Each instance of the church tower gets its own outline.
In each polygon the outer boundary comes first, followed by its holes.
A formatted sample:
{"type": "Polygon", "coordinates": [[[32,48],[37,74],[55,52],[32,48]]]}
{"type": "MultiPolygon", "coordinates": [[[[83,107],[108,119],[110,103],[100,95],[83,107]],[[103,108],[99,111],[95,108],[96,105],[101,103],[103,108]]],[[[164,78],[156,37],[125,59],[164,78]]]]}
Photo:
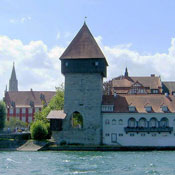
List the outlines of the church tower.
{"type": "Polygon", "coordinates": [[[15,66],[13,62],[13,66],[10,80],[9,81],[9,91],[18,91],[18,81],[16,77],[15,66]]]}
{"type": "Polygon", "coordinates": [[[61,70],[65,77],[65,85],[64,108],[64,112],[66,113],[66,117],[63,122],[63,126],[62,137],[60,133],[60,138],[64,138],[64,141],[71,143],[94,144],[100,144],[102,137],[102,124],[101,107],[103,91],[103,77],[106,77],[106,69],[108,64],[103,54],[87,26],[85,22],[84,24],[78,33],[70,44],[60,58],[61,62],[61,70]],[[72,121],[74,116],[81,116],[80,121],[82,121],[82,124],[75,127],[73,125],[74,121],[72,121]]]}

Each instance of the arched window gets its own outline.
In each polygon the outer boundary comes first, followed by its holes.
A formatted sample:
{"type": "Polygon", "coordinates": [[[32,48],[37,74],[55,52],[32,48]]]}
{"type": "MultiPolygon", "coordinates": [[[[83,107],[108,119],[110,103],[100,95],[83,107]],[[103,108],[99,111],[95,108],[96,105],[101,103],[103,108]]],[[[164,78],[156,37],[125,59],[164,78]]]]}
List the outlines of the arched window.
{"type": "Polygon", "coordinates": [[[105,124],[110,124],[109,119],[106,119],[105,122],[105,124]]]}
{"type": "Polygon", "coordinates": [[[134,118],[130,118],[128,121],[128,126],[131,127],[136,127],[136,120],[134,118]]]}
{"type": "Polygon", "coordinates": [[[149,122],[149,127],[153,127],[153,128],[158,126],[158,122],[156,118],[151,118],[149,122]]]}
{"type": "Polygon", "coordinates": [[[79,128],[79,129],[83,128],[83,119],[82,115],[78,112],[77,111],[73,113],[71,119],[71,123],[73,128],[79,128]]]}
{"type": "Polygon", "coordinates": [[[119,125],[123,125],[123,120],[121,119],[119,119],[118,123],[119,125]]]}
{"type": "Polygon", "coordinates": [[[147,122],[145,118],[141,118],[139,121],[138,126],[141,127],[147,127],[147,122]]]}
{"type": "Polygon", "coordinates": [[[112,121],[112,125],[116,125],[116,120],[114,118],[112,121]]]}
{"type": "Polygon", "coordinates": [[[168,127],[169,123],[168,119],[165,117],[161,119],[160,122],[160,127],[164,127],[162,128],[167,127],[168,127]]]}

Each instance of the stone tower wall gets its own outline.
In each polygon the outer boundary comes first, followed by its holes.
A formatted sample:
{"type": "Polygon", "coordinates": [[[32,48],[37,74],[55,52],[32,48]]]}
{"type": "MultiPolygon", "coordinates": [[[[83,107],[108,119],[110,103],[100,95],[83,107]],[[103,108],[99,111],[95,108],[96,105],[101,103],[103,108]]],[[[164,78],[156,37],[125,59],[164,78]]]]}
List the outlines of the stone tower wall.
{"type": "Polygon", "coordinates": [[[69,73],[65,74],[65,95],[64,110],[67,115],[63,122],[63,131],[53,133],[53,137],[55,134],[55,137],[58,143],[59,143],[64,140],[67,143],[71,143],[94,144],[99,144],[101,143],[102,133],[102,124],[101,111],[102,93],[102,89],[103,79],[100,73],[69,73]],[[80,112],[83,117],[83,128],[81,129],[76,128],[72,128],[71,123],[71,118],[74,111],[80,112]]]}

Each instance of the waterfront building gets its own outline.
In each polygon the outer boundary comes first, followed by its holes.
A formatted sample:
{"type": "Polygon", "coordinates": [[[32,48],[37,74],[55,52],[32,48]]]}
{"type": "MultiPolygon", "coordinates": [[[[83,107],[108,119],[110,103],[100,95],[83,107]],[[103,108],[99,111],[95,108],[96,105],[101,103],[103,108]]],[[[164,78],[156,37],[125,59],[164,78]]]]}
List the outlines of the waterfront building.
{"type": "Polygon", "coordinates": [[[11,76],[9,83],[9,92],[6,87],[4,97],[4,101],[6,105],[7,111],[7,120],[10,120],[11,118],[15,118],[20,120],[24,122],[31,123],[34,119],[34,114],[42,109],[44,105],[47,105],[51,99],[56,93],[55,91],[33,91],[32,89],[29,91],[18,91],[18,82],[15,69],[15,65],[13,63],[13,66],[11,76]]]}
{"type": "Polygon", "coordinates": [[[103,79],[106,75],[107,60],[101,51],[89,30],[86,24],[84,24],[78,33],[60,58],[61,62],[61,68],[62,72],[65,77],[65,86],[64,111],[53,111],[47,116],[51,123],[52,135],[53,137],[58,144],[88,144],[97,145],[101,144],[119,146],[147,146],[175,146],[175,93],[174,82],[169,83],[161,81],[160,77],[153,75],[145,77],[133,77],[129,75],[127,67],[124,74],[107,82],[103,83],[103,79]]]}

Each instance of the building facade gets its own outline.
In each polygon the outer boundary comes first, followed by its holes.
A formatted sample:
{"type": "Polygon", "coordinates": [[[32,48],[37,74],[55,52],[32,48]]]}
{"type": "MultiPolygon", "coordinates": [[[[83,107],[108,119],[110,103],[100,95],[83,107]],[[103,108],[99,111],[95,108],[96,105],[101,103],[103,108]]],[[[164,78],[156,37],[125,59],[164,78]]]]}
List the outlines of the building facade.
{"type": "Polygon", "coordinates": [[[153,146],[158,147],[175,146],[175,96],[174,91],[175,83],[173,82],[169,83],[161,81],[160,77],[154,75],[143,77],[135,77],[129,76],[128,69],[126,68],[124,75],[114,78],[107,82],[103,83],[103,79],[106,75],[107,60],[101,51],[85,23],[78,33],[60,58],[62,72],[65,77],[65,86],[64,111],[57,111],[51,112],[48,116],[49,121],[50,119],[53,137],[58,144],[86,144],[101,145],[99,144],[118,146],[147,146],[145,147],[153,146]]]}
{"type": "Polygon", "coordinates": [[[4,101],[6,105],[7,111],[7,120],[9,120],[12,118],[18,119],[24,122],[31,123],[34,119],[34,113],[40,111],[43,107],[43,105],[47,105],[51,99],[56,93],[57,92],[51,91],[33,91],[32,89],[29,91],[18,91],[18,81],[16,75],[15,67],[13,63],[13,66],[10,80],[9,81],[9,92],[6,87],[4,97],[4,101]]]}

